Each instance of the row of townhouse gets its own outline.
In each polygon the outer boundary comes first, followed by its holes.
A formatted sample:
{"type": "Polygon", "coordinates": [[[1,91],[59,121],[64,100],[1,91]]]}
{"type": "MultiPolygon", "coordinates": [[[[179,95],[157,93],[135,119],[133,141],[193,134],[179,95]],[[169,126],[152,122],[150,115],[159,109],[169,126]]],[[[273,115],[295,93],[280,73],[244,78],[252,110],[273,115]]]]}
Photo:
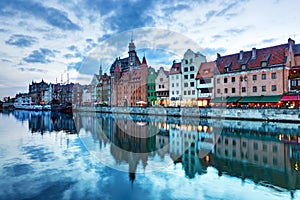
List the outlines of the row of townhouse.
{"type": "Polygon", "coordinates": [[[200,61],[193,63],[193,59],[197,58],[198,55],[188,50],[180,63],[173,63],[170,72],[170,105],[195,106],[202,106],[223,104],[232,105],[268,106],[287,107],[299,107],[300,71],[300,45],[296,45],[294,40],[288,39],[288,43],[275,46],[258,49],[254,48],[249,51],[241,51],[238,53],[222,56],[218,53],[215,61],[206,62],[204,58],[200,61]]]}

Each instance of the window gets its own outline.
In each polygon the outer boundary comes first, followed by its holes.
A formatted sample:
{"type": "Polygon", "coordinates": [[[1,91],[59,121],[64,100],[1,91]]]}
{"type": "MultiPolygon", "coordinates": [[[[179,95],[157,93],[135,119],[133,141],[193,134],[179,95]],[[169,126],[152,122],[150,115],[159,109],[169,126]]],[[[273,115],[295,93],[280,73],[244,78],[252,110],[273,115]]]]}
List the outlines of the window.
{"type": "Polygon", "coordinates": [[[220,79],[217,79],[217,83],[220,84],[220,79]]]}
{"type": "Polygon", "coordinates": [[[171,76],[171,79],[174,80],[174,76],[171,76]]]}
{"type": "Polygon", "coordinates": [[[262,61],[261,64],[262,67],[266,67],[267,66],[267,62],[266,61],[262,61]]]}
{"type": "Polygon", "coordinates": [[[161,85],[159,85],[159,88],[161,88],[161,85]]]}
{"type": "Polygon", "coordinates": [[[185,60],[185,64],[188,64],[188,60],[185,60]]]}
{"type": "Polygon", "coordinates": [[[176,79],[179,79],[179,75],[176,75],[176,79]]]}
{"type": "Polygon", "coordinates": [[[220,94],[220,89],[217,89],[217,93],[220,94]]]}
{"type": "Polygon", "coordinates": [[[224,78],[224,83],[227,83],[228,81],[228,79],[226,78],[224,78]]]}
{"type": "Polygon", "coordinates": [[[194,87],[194,82],[190,82],[190,87],[194,87]]]}
{"type": "Polygon", "coordinates": [[[266,86],[262,86],[262,92],[266,92],[266,86]]]}
{"type": "Polygon", "coordinates": [[[245,141],[244,140],[242,144],[244,148],[245,147],[247,146],[247,142],[245,141]]]}
{"type": "Polygon", "coordinates": [[[228,140],[229,139],[225,138],[225,144],[228,145],[228,140]]]}
{"type": "Polygon", "coordinates": [[[179,87],[179,83],[176,83],[176,87],[179,87]]]}
{"type": "Polygon", "coordinates": [[[190,74],[190,79],[194,79],[194,74],[190,74]]]}
{"type": "Polygon", "coordinates": [[[246,64],[242,64],[244,65],[241,65],[241,69],[244,70],[246,69],[246,64]]]}
{"type": "Polygon", "coordinates": [[[234,89],[236,88],[232,88],[232,93],[235,93],[236,90],[234,89]]]}
{"type": "Polygon", "coordinates": [[[163,78],[160,78],[161,83],[163,80],[163,78]]]}
{"type": "Polygon", "coordinates": [[[191,95],[191,91],[188,91],[188,95],[191,95]]]}
{"type": "Polygon", "coordinates": [[[232,83],[236,82],[235,81],[235,77],[232,77],[231,80],[232,83]]]}
{"type": "Polygon", "coordinates": [[[228,93],[228,89],[226,87],[224,90],[225,95],[226,94],[228,93]]]}
{"type": "Polygon", "coordinates": [[[184,87],[188,87],[188,83],[184,83],[184,87]]]}
{"type": "Polygon", "coordinates": [[[257,86],[253,86],[253,92],[255,92],[256,94],[257,90],[257,86]]]}
{"type": "Polygon", "coordinates": [[[278,147],[274,145],[273,148],[273,153],[277,153],[278,149],[278,147]]]}
{"type": "Polygon", "coordinates": [[[236,146],[236,141],[234,139],[232,142],[233,147],[234,146],[236,146]]]}
{"type": "Polygon", "coordinates": [[[263,151],[266,152],[267,152],[267,145],[265,144],[263,144],[263,151]]]}
{"type": "Polygon", "coordinates": [[[162,88],[164,88],[164,85],[162,85],[162,88]]]}
{"type": "Polygon", "coordinates": [[[188,79],[188,75],[184,75],[184,79],[188,79]]]}
{"type": "Polygon", "coordinates": [[[253,75],[253,80],[257,80],[257,75],[253,75]]]}
{"type": "Polygon", "coordinates": [[[190,69],[190,71],[194,71],[194,66],[191,66],[190,69]]]}
{"type": "Polygon", "coordinates": [[[272,91],[276,91],[277,89],[276,85],[272,85],[271,88],[272,91]]]}
{"type": "Polygon", "coordinates": [[[184,95],[186,95],[186,91],[184,91],[184,95]]]}
{"type": "Polygon", "coordinates": [[[262,74],[262,80],[265,80],[266,78],[266,74],[262,74]]]}
{"type": "Polygon", "coordinates": [[[193,90],[192,93],[192,95],[195,95],[195,90],[193,90]]]}
{"type": "Polygon", "coordinates": [[[179,95],[179,91],[176,91],[176,94],[179,95]]]}
{"type": "Polygon", "coordinates": [[[172,83],[172,87],[174,87],[174,83],[172,83]]]}
{"type": "Polygon", "coordinates": [[[245,93],[246,91],[246,87],[242,87],[242,92],[245,93]]]}
{"type": "Polygon", "coordinates": [[[176,94],[174,93],[176,92],[172,91],[172,95],[176,94]]]}
{"type": "Polygon", "coordinates": [[[276,79],[276,72],[275,72],[271,74],[271,78],[274,79],[276,79]]]}
{"type": "Polygon", "coordinates": [[[184,70],[184,72],[188,72],[188,67],[185,67],[184,70]]]}
{"type": "Polygon", "coordinates": [[[254,150],[258,150],[258,143],[254,142],[253,145],[254,150]]]}

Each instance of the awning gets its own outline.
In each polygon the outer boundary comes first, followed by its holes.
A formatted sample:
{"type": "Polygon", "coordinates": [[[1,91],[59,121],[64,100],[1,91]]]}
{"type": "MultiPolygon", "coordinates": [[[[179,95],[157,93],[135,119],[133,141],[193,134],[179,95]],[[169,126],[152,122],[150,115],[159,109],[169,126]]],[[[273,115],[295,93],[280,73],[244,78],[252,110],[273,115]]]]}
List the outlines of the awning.
{"type": "Polygon", "coordinates": [[[229,103],[234,103],[238,102],[239,99],[241,99],[241,97],[229,97],[225,100],[229,103]]]}
{"type": "Polygon", "coordinates": [[[271,96],[262,96],[261,101],[259,102],[273,103],[277,103],[282,97],[282,95],[275,95],[271,96]]]}
{"type": "Polygon", "coordinates": [[[225,103],[226,102],[226,98],[224,97],[217,97],[213,99],[212,98],[211,103],[225,103]]]}
{"type": "Polygon", "coordinates": [[[281,100],[282,95],[274,95],[272,96],[252,96],[244,97],[240,100],[238,101],[241,103],[276,103],[281,100]]]}
{"type": "Polygon", "coordinates": [[[211,103],[233,103],[238,102],[238,100],[242,97],[217,97],[213,99],[212,98],[211,103]]]}
{"type": "Polygon", "coordinates": [[[300,100],[300,96],[294,95],[286,95],[282,96],[283,97],[279,100],[282,101],[296,101],[300,100]]]}

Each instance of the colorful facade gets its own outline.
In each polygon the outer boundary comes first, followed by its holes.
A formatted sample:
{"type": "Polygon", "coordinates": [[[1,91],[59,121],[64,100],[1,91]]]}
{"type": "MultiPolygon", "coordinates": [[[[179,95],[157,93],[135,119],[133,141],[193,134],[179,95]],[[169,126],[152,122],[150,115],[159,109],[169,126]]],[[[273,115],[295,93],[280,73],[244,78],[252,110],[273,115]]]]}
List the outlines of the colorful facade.
{"type": "Polygon", "coordinates": [[[172,106],[179,106],[181,105],[182,93],[182,78],[181,63],[179,63],[173,62],[173,64],[170,70],[169,81],[169,105],[172,106]]]}
{"type": "Polygon", "coordinates": [[[149,73],[147,81],[147,90],[148,104],[152,106],[156,104],[155,103],[157,99],[155,87],[155,82],[157,75],[154,68],[150,67],[149,69],[149,73]]]}

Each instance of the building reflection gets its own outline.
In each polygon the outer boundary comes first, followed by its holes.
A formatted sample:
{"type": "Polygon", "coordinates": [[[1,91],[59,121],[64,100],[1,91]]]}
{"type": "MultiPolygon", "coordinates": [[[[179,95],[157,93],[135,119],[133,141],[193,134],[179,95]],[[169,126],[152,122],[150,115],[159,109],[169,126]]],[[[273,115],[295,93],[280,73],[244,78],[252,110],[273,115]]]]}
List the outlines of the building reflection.
{"type": "Polygon", "coordinates": [[[43,134],[46,132],[60,131],[64,131],[71,134],[76,134],[77,132],[73,118],[74,117],[70,114],[65,114],[57,112],[45,111],[35,111],[19,110],[15,110],[13,113],[16,119],[23,122],[28,121],[28,125],[29,129],[32,133],[39,133],[43,134]]]}

